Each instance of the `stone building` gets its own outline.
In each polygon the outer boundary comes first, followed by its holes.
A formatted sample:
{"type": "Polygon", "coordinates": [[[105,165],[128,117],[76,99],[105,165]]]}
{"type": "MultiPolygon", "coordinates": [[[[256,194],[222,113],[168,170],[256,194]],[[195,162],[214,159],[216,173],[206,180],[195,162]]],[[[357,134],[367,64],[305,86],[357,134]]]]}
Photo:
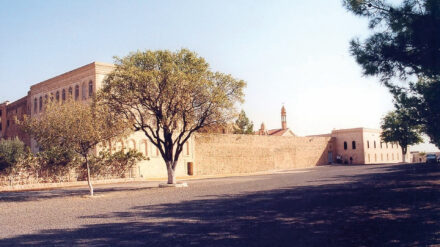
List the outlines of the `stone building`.
{"type": "MultiPolygon", "coordinates": [[[[21,120],[25,114],[35,118],[44,111],[44,105],[50,100],[65,101],[69,96],[78,101],[90,101],[93,96],[101,87],[106,76],[114,69],[114,65],[105,63],[94,62],[36,84],[32,85],[26,96],[12,103],[6,102],[0,104],[0,138],[9,139],[17,137],[24,141],[34,152],[38,151],[37,144],[19,130],[14,120],[16,116],[21,120]]],[[[142,132],[135,132],[124,140],[116,140],[110,144],[112,152],[124,148],[135,149],[144,154],[148,159],[138,163],[134,169],[130,172],[131,176],[142,177],[166,177],[166,172],[165,165],[157,149],[146,137],[142,132]]],[[[193,162],[194,158],[194,148],[193,139],[190,139],[187,143],[183,153],[179,161],[176,172],[177,176],[181,176],[187,174],[186,162],[193,162]]]]}
{"type": "MultiPolygon", "coordinates": [[[[382,130],[362,128],[353,128],[351,129],[343,129],[333,130],[330,134],[316,135],[313,136],[332,137],[333,139],[334,151],[328,154],[330,164],[331,163],[338,162],[346,164],[373,164],[394,163],[398,163],[403,161],[401,148],[398,143],[383,143],[380,137],[381,131],[382,130]]],[[[408,150],[406,161],[410,161],[410,155],[408,150]]]]}
{"type": "MultiPolygon", "coordinates": [[[[292,130],[287,127],[286,110],[284,105],[281,109],[281,128],[277,129],[266,130],[263,122],[261,128],[252,135],[231,135],[227,129],[217,125],[217,131],[205,131],[210,134],[198,134],[189,140],[179,161],[176,172],[177,176],[187,175],[187,162],[194,162],[195,175],[241,173],[279,169],[304,168],[338,162],[350,164],[373,164],[402,162],[402,153],[399,145],[395,143],[382,143],[380,137],[380,130],[361,128],[333,130],[330,134],[301,137],[295,135],[292,130]]],[[[26,96],[14,102],[5,102],[0,104],[0,138],[11,139],[17,137],[24,141],[34,151],[38,151],[37,145],[27,136],[20,132],[15,122],[15,118],[22,119],[24,115],[35,117],[43,113],[45,104],[50,100],[63,101],[70,97],[78,101],[88,102],[101,87],[106,76],[114,69],[114,65],[105,63],[94,62],[31,86],[26,96]]],[[[134,132],[124,140],[115,140],[110,144],[112,152],[124,148],[135,149],[144,154],[148,159],[138,163],[130,173],[134,177],[142,177],[147,178],[167,176],[165,165],[156,147],[149,142],[142,132],[134,132]]]]}

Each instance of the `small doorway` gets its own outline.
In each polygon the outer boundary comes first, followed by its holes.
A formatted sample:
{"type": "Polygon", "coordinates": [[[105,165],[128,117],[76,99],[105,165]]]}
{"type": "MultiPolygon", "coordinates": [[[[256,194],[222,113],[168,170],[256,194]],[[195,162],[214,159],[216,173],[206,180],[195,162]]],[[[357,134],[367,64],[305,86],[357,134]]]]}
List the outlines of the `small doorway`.
{"type": "Polygon", "coordinates": [[[329,151],[328,154],[328,163],[331,164],[333,163],[333,160],[332,151],[329,151]]]}

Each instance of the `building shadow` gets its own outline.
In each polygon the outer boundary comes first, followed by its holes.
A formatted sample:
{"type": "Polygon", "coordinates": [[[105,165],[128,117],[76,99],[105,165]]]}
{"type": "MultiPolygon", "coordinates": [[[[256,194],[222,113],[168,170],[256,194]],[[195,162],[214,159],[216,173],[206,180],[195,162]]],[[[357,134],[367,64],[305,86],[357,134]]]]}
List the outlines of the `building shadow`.
{"type": "MultiPolygon", "coordinates": [[[[236,195],[213,195],[206,199],[186,201],[179,203],[136,207],[126,211],[107,214],[83,216],[86,218],[103,218],[116,223],[85,225],[76,229],[47,230],[34,234],[18,236],[0,240],[0,245],[76,245],[99,246],[113,245],[172,246],[432,246],[440,244],[440,194],[439,185],[440,171],[438,166],[418,166],[405,165],[387,167],[385,173],[374,173],[350,176],[350,183],[312,185],[236,195]]],[[[334,179],[349,179],[346,175],[334,179]]]]}

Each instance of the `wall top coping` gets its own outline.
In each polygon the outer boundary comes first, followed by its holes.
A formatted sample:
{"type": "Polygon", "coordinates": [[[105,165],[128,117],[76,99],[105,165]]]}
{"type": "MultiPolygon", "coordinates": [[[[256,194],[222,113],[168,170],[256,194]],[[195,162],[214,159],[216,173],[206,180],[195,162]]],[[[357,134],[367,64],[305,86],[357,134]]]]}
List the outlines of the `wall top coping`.
{"type": "Polygon", "coordinates": [[[375,133],[379,133],[383,132],[379,129],[373,129],[361,127],[357,127],[359,128],[342,129],[340,129],[332,130],[332,134],[337,133],[341,133],[358,132],[366,132],[375,133]]]}
{"type": "Polygon", "coordinates": [[[20,105],[24,103],[27,103],[28,96],[27,95],[11,103],[8,102],[7,104],[7,108],[12,108],[18,105],[20,105]]]}
{"type": "Polygon", "coordinates": [[[75,74],[83,72],[89,70],[96,70],[97,67],[103,67],[112,68],[116,66],[114,65],[109,63],[99,62],[95,62],[97,61],[90,63],[72,70],[61,74],[57,76],[48,79],[39,83],[35,84],[31,86],[31,90],[36,90],[41,87],[45,86],[52,83],[53,82],[61,79],[75,75],[75,74]]]}

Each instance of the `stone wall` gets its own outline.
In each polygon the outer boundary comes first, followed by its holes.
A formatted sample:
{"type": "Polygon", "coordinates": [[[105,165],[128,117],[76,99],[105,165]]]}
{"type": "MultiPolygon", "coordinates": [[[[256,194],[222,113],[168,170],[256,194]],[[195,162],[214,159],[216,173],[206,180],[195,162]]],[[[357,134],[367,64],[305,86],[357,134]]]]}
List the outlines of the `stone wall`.
{"type": "Polygon", "coordinates": [[[331,151],[333,138],[329,137],[294,137],[272,136],[244,135],[220,134],[197,134],[195,137],[195,154],[194,175],[210,175],[240,173],[247,173],[263,171],[313,167],[319,165],[324,165],[328,163],[328,151],[331,151]]]}

